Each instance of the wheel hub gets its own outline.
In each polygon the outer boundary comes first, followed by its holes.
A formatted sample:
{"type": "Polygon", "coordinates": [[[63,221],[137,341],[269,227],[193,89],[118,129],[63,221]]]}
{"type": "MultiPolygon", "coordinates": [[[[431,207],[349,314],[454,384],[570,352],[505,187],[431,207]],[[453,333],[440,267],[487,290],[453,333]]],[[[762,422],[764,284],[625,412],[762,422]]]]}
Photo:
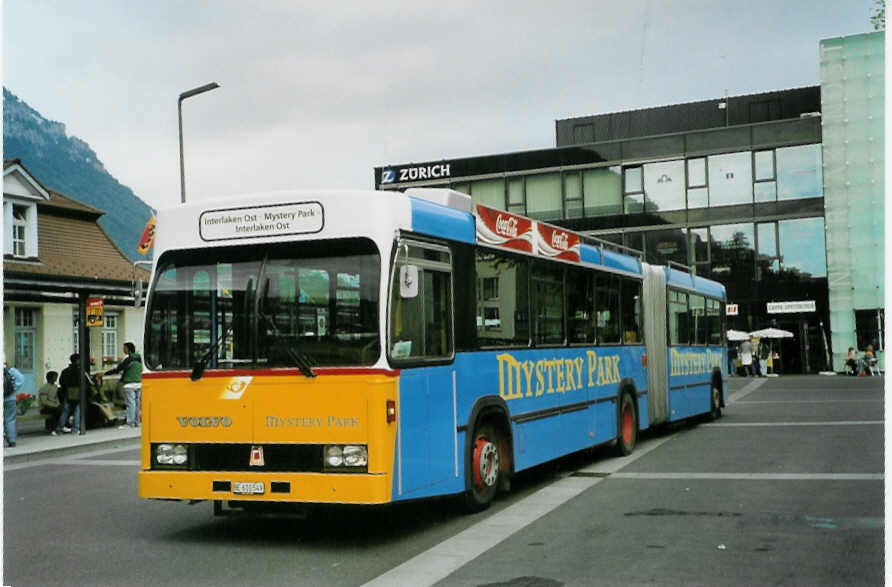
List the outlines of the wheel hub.
{"type": "Polygon", "coordinates": [[[498,450],[495,444],[480,436],[476,441],[474,455],[474,471],[475,483],[480,487],[490,488],[494,486],[498,477],[499,463],[499,459],[498,450]]]}

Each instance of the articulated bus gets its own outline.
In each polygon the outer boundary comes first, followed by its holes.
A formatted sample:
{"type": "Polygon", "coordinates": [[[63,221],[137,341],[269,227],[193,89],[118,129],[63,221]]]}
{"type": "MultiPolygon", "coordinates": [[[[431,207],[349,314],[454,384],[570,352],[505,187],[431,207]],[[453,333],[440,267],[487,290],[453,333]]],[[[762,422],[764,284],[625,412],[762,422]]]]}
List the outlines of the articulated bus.
{"type": "Polygon", "coordinates": [[[467,195],[444,189],[412,189],[405,191],[278,192],[183,206],[160,212],[151,284],[145,314],[142,447],[139,493],[145,499],[213,501],[215,514],[223,513],[223,506],[251,508],[274,504],[379,504],[457,494],[471,511],[485,509],[514,473],[589,447],[613,442],[621,455],[632,452],[642,429],[699,416],[719,417],[725,401],[724,287],[678,268],[647,265],[639,254],[533,219],[473,204],[467,195]]]}

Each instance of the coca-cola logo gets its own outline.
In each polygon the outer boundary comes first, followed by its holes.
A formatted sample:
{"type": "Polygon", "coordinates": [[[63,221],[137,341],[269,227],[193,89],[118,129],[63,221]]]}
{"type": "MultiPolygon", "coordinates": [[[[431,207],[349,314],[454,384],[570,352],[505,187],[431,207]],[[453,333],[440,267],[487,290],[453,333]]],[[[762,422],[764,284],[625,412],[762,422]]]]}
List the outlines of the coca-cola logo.
{"type": "Polygon", "coordinates": [[[516,218],[510,217],[503,217],[500,213],[496,219],[495,228],[496,232],[502,235],[510,237],[517,237],[518,233],[518,222],[516,218]]]}
{"type": "Polygon", "coordinates": [[[563,250],[568,250],[569,246],[569,236],[566,232],[554,231],[552,234],[551,243],[552,247],[556,249],[563,250]]]}

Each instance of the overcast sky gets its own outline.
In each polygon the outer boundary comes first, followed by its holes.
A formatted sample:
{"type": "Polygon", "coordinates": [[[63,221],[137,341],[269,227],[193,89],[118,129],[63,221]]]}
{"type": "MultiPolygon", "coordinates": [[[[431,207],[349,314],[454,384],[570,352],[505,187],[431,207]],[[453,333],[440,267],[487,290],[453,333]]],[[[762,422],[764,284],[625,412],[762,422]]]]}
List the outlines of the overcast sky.
{"type": "Polygon", "coordinates": [[[195,200],[249,191],[326,187],[372,188],[374,166],[554,147],[554,121],[558,119],[707,99],[790,88],[820,84],[819,40],[869,31],[874,0],[551,1],[349,2],[256,1],[6,0],[3,4],[3,85],[49,119],[66,123],[68,133],[88,142],[111,173],[154,208],[180,203],[176,97],[185,90],[216,80],[223,87],[183,102],[187,200],[195,200]]]}

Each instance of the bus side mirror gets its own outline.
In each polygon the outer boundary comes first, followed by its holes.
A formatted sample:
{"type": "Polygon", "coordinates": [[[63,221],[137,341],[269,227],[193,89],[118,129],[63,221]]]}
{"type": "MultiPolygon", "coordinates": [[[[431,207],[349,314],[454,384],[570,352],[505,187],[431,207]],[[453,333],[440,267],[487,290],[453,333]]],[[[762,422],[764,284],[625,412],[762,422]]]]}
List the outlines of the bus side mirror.
{"type": "Polygon", "coordinates": [[[414,298],[418,296],[418,267],[413,265],[405,265],[400,268],[399,276],[400,288],[400,297],[404,299],[410,298],[414,298]]]}

